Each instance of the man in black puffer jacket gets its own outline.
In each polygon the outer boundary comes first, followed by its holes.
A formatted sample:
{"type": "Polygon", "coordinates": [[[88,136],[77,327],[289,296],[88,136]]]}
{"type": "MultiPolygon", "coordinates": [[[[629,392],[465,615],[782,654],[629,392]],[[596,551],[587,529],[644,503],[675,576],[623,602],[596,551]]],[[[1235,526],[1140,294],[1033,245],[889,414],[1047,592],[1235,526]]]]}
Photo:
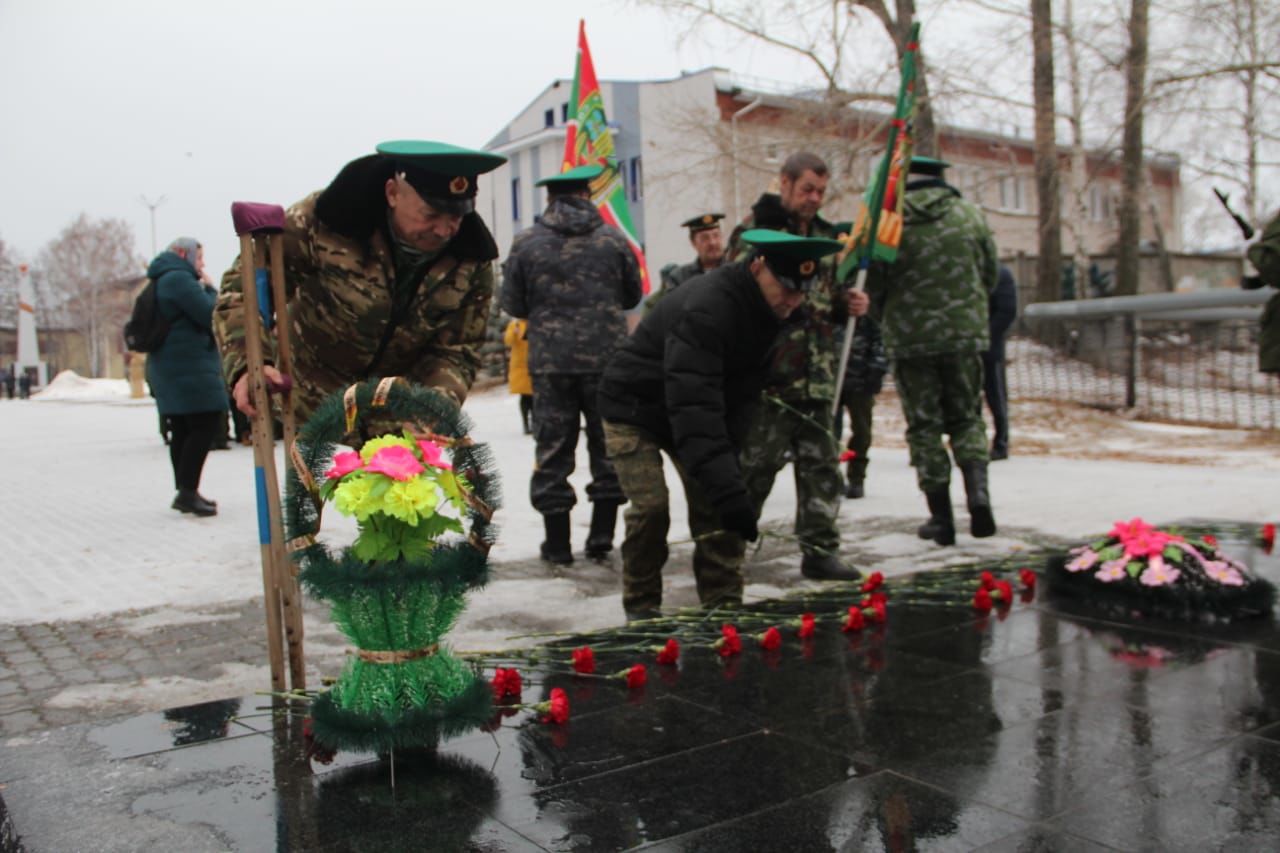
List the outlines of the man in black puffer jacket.
{"type": "Polygon", "coordinates": [[[618,508],[626,499],[606,455],[603,429],[596,405],[598,380],[610,356],[627,334],[624,310],[638,305],[643,292],[637,260],[623,234],[605,222],[591,200],[590,183],[605,171],[598,165],[581,166],[537,182],[548,190],[548,206],[533,226],[516,236],[503,272],[502,306],[512,317],[527,319],[528,365],[533,387],[533,417],[536,459],[530,486],[531,504],[544,518],[546,538],[541,547],[542,559],[558,564],[572,564],[569,514],[577,499],[568,479],[574,468],[581,419],[585,418],[592,480],[585,491],[594,508],[585,551],[590,558],[603,558],[611,549],[618,508]]]}
{"type": "MultiPolygon", "coordinates": [[[[600,383],[600,402],[609,454],[629,501],[625,516],[626,532],[622,548],[624,579],[623,603],[629,620],[656,617],[662,601],[662,572],[668,553],[669,508],[661,453],[673,459],[685,487],[691,532],[696,542],[693,568],[700,600],[705,607],[740,604],[743,588],[740,560],[742,541],[757,539],[756,509],[748,495],[738,460],[739,447],[765,379],[770,349],[785,319],[803,302],[805,291],[817,280],[819,259],[840,250],[840,242],[760,229],[741,235],[753,250],[741,260],[692,279],[660,301],[612,358],[600,383]]],[[[857,314],[866,313],[866,297],[860,293],[849,297],[849,309],[857,314]]]]}

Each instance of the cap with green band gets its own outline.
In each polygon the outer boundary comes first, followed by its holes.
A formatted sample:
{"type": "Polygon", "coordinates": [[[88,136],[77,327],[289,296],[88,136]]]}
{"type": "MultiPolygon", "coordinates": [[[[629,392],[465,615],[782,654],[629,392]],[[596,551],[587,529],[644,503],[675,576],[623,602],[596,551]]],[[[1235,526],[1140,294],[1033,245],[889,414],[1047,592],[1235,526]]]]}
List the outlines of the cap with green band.
{"type": "Polygon", "coordinates": [[[380,143],[375,147],[379,155],[393,162],[396,173],[402,176],[430,206],[440,211],[457,215],[463,215],[472,211],[477,190],[476,176],[491,171],[506,162],[506,157],[488,152],[468,149],[440,142],[417,140],[396,140],[380,143]]]}
{"type": "Polygon", "coordinates": [[[763,257],[768,267],[784,286],[791,290],[808,292],[817,280],[820,272],[819,262],[822,258],[840,251],[845,245],[839,241],[823,238],[798,236],[785,232],[766,229],[753,229],[741,233],[741,240],[755,248],[763,257]]]}

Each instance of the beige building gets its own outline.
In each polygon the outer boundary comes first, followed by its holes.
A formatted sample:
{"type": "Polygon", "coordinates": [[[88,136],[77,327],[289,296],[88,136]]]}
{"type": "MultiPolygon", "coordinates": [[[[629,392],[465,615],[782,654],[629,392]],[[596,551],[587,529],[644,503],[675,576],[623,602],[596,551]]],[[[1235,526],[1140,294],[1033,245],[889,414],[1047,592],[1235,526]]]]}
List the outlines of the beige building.
{"type": "MultiPolygon", "coordinates": [[[[669,262],[686,262],[692,257],[686,233],[678,224],[696,213],[724,211],[733,223],[744,216],[760,193],[775,187],[778,170],[788,154],[807,147],[824,157],[834,170],[823,215],[834,221],[853,218],[858,200],[883,152],[886,115],[845,108],[833,109],[812,96],[764,91],[767,87],[745,83],[723,69],[712,68],[661,81],[600,81],[633,221],[644,244],[652,274],[669,262]]],[[[491,223],[500,249],[505,253],[514,235],[529,225],[545,205],[545,194],[532,184],[561,167],[571,80],[557,80],[548,86],[485,146],[510,158],[506,166],[481,177],[478,211],[491,223]]],[[[1002,256],[1036,253],[1037,204],[1031,139],[976,129],[941,127],[940,156],[954,164],[948,179],[986,211],[1002,256]]],[[[1181,249],[1182,194],[1178,158],[1164,156],[1148,161],[1149,204],[1144,206],[1143,238],[1174,253],[1181,249]],[[1156,210],[1159,228],[1149,217],[1156,210]]],[[[1120,172],[1118,160],[1095,154],[1088,157],[1086,214],[1081,233],[1086,254],[1107,253],[1116,241],[1120,172]]],[[[1069,186],[1070,153],[1062,149],[1062,186],[1069,186]]],[[[1063,251],[1076,250],[1072,229],[1064,227],[1063,251]]],[[[1064,196],[1064,218],[1071,212],[1064,196]]]]}

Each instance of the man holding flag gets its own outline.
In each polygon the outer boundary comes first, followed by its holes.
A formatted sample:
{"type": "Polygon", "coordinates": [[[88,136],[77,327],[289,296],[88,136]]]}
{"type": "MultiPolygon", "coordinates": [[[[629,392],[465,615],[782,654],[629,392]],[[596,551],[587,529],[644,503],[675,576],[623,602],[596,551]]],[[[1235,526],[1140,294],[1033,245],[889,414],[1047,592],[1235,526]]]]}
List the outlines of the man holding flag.
{"type": "Polygon", "coordinates": [[[983,376],[981,353],[989,347],[988,300],[997,283],[996,251],[991,232],[980,210],[942,179],[947,163],[932,158],[912,157],[909,172],[916,177],[907,183],[900,244],[895,262],[876,266],[866,280],[874,314],[881,317],[884,343],[889,356],[907,424],[906,435],[911,461],[930,510],[930,519],[918,529],[919,536],[947,546],[955,543],[955,530],[949,491],[951,462],[943,442],[944,432],[950,439],[951,451],[965,481],[972,536],[994,536],[996,526],[990,502],[987,473],[989,455],[981,407],[983,376]]]}

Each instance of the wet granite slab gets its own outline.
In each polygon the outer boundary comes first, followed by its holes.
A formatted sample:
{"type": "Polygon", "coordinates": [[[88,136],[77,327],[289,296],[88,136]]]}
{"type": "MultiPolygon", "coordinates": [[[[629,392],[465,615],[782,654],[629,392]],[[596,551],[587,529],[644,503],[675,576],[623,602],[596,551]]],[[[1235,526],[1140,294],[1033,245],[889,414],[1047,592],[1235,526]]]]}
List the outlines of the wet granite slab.
{"type": "MultiPolygon", "coordinates": [[[[7,740],[0,751],[0,812],[27,850],[445,850],[536,851],[993,850],[997,851],[1275,849],[1280,833],[1280,644],[1275,621],[1223,624],[1170,622],[1099,611],[1040,592],[1006,612],[980,616],[929,577],[891,586],[889,624],[846,635],[826,621],[812,640],[800,643],[787,623],[808,609],[831,613],[858,596],[851,588],[764,603],[744,635],[744,653],[724,660],[707,643],[686,645],[678,668],[652,665],[652,653],[608,648],[637,641],[636,631],[564,639],[521,668],[525,703],[538,702],[559,686],[569,694],[573,717],[563,726],[543,725],[527,710],[515,711],[494,728],[445,741],[434,755],[400,754],[393,765],[371,755],[340,754],[327,766],[306,759],[301,719],[274,713],[261,697],[223,700],[97,725],[76,725],[7,740]],[[613,673],[640,659],[650,663],[648,684],[636,691],[615,680],[579,677],[568,671],[569,649],[585,641],[598,645],[598,672],[613,673]],[[771,623],[784,628],[783,647],[764,653],[752,636],[771,623]]],[[[1273,581],[1280,581],[1280,562],[1256,549],[1244,528],[1221,525],[1223,542],[1273,581]]],[[[951,575],[972,581],[981,565],[951,575]]]]}

